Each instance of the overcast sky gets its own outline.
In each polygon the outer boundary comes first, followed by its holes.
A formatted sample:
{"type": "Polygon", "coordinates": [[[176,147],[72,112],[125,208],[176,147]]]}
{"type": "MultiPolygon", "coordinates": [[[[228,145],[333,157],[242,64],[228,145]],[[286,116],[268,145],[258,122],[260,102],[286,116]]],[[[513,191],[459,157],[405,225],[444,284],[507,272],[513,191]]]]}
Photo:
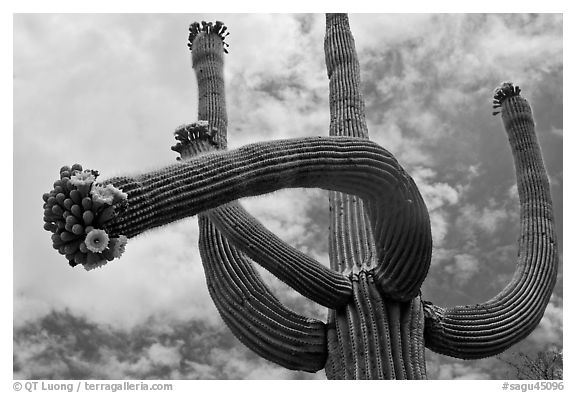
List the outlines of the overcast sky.
{"type": "MultiPolygon", "coordinates": [[[[230,149],[255,141],[328,134],[328,83],[324,62],[324,14],[158,14],[42,15],[14,15],[14,213],[14,336],[15,378],[146,378],[195,379],[325,378],[324,373],[310,374],[286,371],[250,353],[227,331],[208,294],[197,245],[199,228],[193,217],[130,239],[123,257],[94,272],[71,267],[51,246],[50,234],[42,229],[42,194],[51,188],[61,166],[76,163],[99,170],[103,178],[160,167],[175,162],[172,131],[179,125],[197,120],[197,88],[187,45],[188,25],[194,21],[224,21],[231,33],[225,67],[230,149]]],[[[430,210],[434,243],[432,266],[423,287],[423,298],[442,306],[476,303],[489,299],[506,285],[514,269],[518,228],[518,205],[512,158],[500,117],[491,116],[492,90],[505,80],[518,84],[534,110],[537,130],[551,182],[561,252],[562,242],[563,46],[562,15],[356,14],[349,16],[359,58],[370,138],[392,152],[415,180],[430,210]]],[[[288,190],[242,201],[243,205],[286,241],[327,264],[328,194],[315,190],[288,190]]],[[[506,377],[509,371],[500,360],[461,361],[427,352],[429,379],[489,379],[506,377]]],[[[562,347],[562,269],[555,292],[539,328],[527,339],[503,355],[562,347]]],[[[285,305],[306,315],[325,318],[326,310],[306,300],[263,272],[265,279],[285,305]]]]}

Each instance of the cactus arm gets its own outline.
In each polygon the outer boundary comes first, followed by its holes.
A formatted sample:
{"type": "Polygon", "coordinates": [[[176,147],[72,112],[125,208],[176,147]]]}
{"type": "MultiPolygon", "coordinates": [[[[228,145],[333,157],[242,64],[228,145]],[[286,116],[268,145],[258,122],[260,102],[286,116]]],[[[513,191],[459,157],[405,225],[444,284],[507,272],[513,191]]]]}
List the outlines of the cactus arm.
{"type": "Polygon", "coordinates": [[[212,210],[207,214],[216,227],[226,235],[227,240],[239,250],[291,287],[304,296],[324,306],[331,308],[339,308],[346,304],[351,296],[352,288],[350,280],[340,273],[335,272],[327,268],[312,258],[288,245],[267,229],[257,220],[243,209],[239,203],[233,202],[212,210]]]}
{"type": "MultiPolygon", "coordinates": [[[[326,14],[326,33],[324,41],[325,60],[329,81],[329,98],[330,120],[329,136],[349,136],[368,139],[368,130],[366,124],[364,109],[364,103],[360,90],[360,79],[359,64],[352,35],[349,27],[348,16],[344,14],[326,14]]],[[[365,213],[365,208],[362,201],[356,196],[331,191],[329,195],[330,217],[329,247],[331,266],[333,270],[345,272],[364,265],[367,269],[374,263],[375,247],[370,225],[365,213]]]]}
{"type": "Polygon", "coordinates": [[[531,109],[527,100],[519,96],[519,88],[505,83],[497,92],[495,99],[496,107],[501,107],[503,124],[508,136],[515,164],[519,198],[521,230],[516,270],[509,284],[495,297],[483,304],[442,308],[424,301],[426,316],[425,340],[426,346],[433,351],[455,357],[466,359],[481,358],[498,354],[527,336],[535,329],[542,317],[554,287],[558,266],[558,253],[549,183],[537,138],[531,109]]]}
{"type": "MultiPolygon", "coordinates": [[[[262,225],[257,219],[252,216],[238,203],[234,202],[206,212],[208,220],[202,220],[201,223],[212,222],[218,229],[219,233],[231,242],[230,247],[235,247],[298,292],[323,306],[337,308],[345,304],[351,295],[352,288],[348,278],[325,267],[315,260],[285,243],[262,225]]],[[[223,70],[224,63],[222,46],[223,38],[222,31],[224,27],[221,22],[216,22],[215,28],[210,29],[208,25],[202,31],[197,24],[192,24],[190,28],[189,46],[191,50],[193,68],[197,79],[199,94],[198,119],[207,122],[209,130],[191,130],[185,127],[176,131],[177,138],[180,142],[174,148],[185,159],[195,155],[226,148],[227,134],[227,116],[223,70]]]]}
{"type": "MultiPolygon", "coordinates": [[[[220,315],[233,334],[245,345],[263,358],[290,369],[315,372],[323,368],[327,354],[324,322],[305,318],[285,308],[268,289],[249,261],[233,247],[216,227],[210,218],[211,212],[226,214],[226,206],[198,214],[199,232],[199,248],[209,293],[220,315]]],[[[186,126],[176,130],[177,139],[181,142],[175,146],[175,150],[181,153],[184,161],[215,149],[213,135],[209,135],[205,128],[186,126]]]]}
{"type": "Polygon", "coordinates": [[[323,322],[303,317],[285,308],[267,288],[249,261],[229,245],[205,214],[200,214],[199,219],[201,231],[200,244],[200,251],[210,294],[219,312],[226,324],[238,339],[249,348],[264,358],[289,369],[315,372],[323,368],[326,360],[327,353],[325,331],[325,326],[323,322]]]}
{"type": "MultiPolygon", "coordinates": [[[[358,267],[372,270],[380,290],[390,298],[400,300],[406,300],[416,296],[427,274],[430,263],[432,246],[429,218],[425,203],[418,193],[406,210],[397,211],[397,223],[406,229],[398,231],[397,226],[388,226],[383,235],[378,237],[380,243],[376,244],[369,221],[378,221],[382,219],[356,196],[343,194],[338,192],[330,192],[330,215],[331,229],[329,238],[332,268],[339,271],[348,270],[358,267]],[[377,262],[373,261],[377,248],[385,251],[386,257],[377,262]]],[[[324,44],[326,63],[329,81],[330,125],[330,135],[350,136],[368,139],[363,97],[360,90],[360,68],[354,41],[346,14],[326,14],[326,34],[324,44]]],[[[416,188],[416,184],[411,184],[410,188],[416,188]]]]}
{"type": "MultiPolygon", "coordinates": [[[[314,372],[323,368],[327,354],[324,323],[300,316],[283,307],[266,286],[250,261],[234,248],[213,223],[211,212],[217,213],[225,222],[229,217],[227,205],[199,214],[199,249],[209,292],[222,318],[233,334],[245,345],[263,358],[290,369],[314,372]]],[[[175,132],[178,142],[172,149],[181,154],[181,160],[189,160],[195,156],[211,152],[218,148],[225,149],[227,140],[227,119],[223,73],[222,22],[216,22],[214,29],[210,23],[201,32],[195,24],[191,25],[190,45],[192,53],[192,62],[198,82],[199,94],[198,118],[206,123],[205,127],[183,126],[175,132]]]]}
{"type": "Polygon", "coordinates": [[[373,223],[375,236],[379,236],[390,222],[395,225],[394,213],[410,204],[418,191],[410,187],[410,179],[392,155],[384,149],[370,141],[343,137],[312,137],[251,144],[235,150],[207,154],[154,171],[131,177],[116,177],[108,180],[103,184],[113,184],[128,195],[128,206],[125,212],[106,223],[105,228],[111,234],[122,234],[133,237],[149,229],[188,217],[243,197],[258,195],[289,187],[317,187],[355,193],[370,201],[373,209],[378,212],[383,221],[373,223]]]}
{"type": "Polygon", "coordinates": [[[223,30],[225,26],[219,21],[213,26],[208,26],[206,23],[202,29],[198,23],[193,23],[189,29],[190,33],[188,45],[191,51],[193,69],[197,79],[199,103],[198,108],[198,120],[207,120],[214,131],[214,141],[222,150],[227,148],[227,126],[228,122],[225,101],[225,86],[223,69],[225,44],[223,30]]]}
{"type": "Polygon", "coordinates": [[[330,127],[330,135],[350,136],[368,139],[368,131],[365,118],[364,101],[360,89],[360,68],[355,46],[354,39],[350,30],[348,16],[344,14],[326,14],[326,32],[324,44],[325,59],[329,81],[330,127]]]}

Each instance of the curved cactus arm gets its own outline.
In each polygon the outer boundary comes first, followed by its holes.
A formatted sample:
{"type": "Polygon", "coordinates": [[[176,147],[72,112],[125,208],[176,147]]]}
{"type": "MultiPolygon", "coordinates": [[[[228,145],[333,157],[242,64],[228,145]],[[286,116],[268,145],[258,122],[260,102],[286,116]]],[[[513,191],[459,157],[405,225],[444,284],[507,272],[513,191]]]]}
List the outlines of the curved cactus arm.
{"type": "MultiPolygon", "coordinates": [[[[207,154],[158,170],[131,177],[116,177],[103,182],[120,188],[127,196],[127,208],[102,225],[111,237],[122,235],[133,237],[149,229],[191,216],[243,197],[258,195],[288,187],[314,187],[339,190],[349,193],[355,193],[367,200],[382,220],[372,223],[376,239],[391,225],[406,231],[397,221],[396,212],[411,206],[416,191],[407,186],[411,180],[391,154],[372,142],[356,138],[336,137],[313,137],[260,143],[249,145],[236,150],[207,154]]],[[[386,250],[377,250],[379,257],[386,258],[386,250]]],[[[424,225],[415,229],[423,231],[428,230],[424,225]]]]}
{"type": "MultiPolygon", "coordinates": [[[[395,213],[410,206],[417,191],[410,187],[410,178],[390,153],[373,142],[356,138],[336,137],[310,137],[251,144],[235,150],[207,154],[157,170],[131,177],[114,177],[102,183],[113,184],[127,194],[127,209],[104,225],[111,234],[121,234],[132,237],[145,231],[207,210],[243,197],[265,194],[282,188],[315,187],[355,193],[369,201],[382,220],[373,223],[376,238],[380,237],[387,226],[392,225],[404,230],[399,224],[395,213]]],[[[421,225],[422,231],[428,230],[421,225]]]]}
{"type": "Polygon", "coordinates": [[[541,319],[551,295],[556,279],[558,264],[557,245],[549,183],[535,131],[534,121],[529,103],[519,95],[520,89],[507,82],[495,92],[495,107],[501,107],[503,123],[508,136],[514,158],[520,202],[520,215],[521,229],[516,270],[510,283],[494,298],[482,304],[443,308],[424,302],[426,316],[425,339],[426,346],[433,351],[455,357],[466,359],[480,358],[498,354],[527,336],[535,329],[541,319]]]}
{"type": "MultiPolygon", "coordinates": [[[[116,238],[121,235],[130,238],[150,229],[192,216],[243,197],[260,195],[284,188],[314,187],[356,194],[365,199],[381,220],[372,223],[375,238],[379,239],[389,227],[394,227],[401,231],[413,229],[401,226],[396,212],[406,210],[418,195],[418,191],[408,186],[412,180],[388,151],[370,141],[356,138],[336,137],[312,137],[251,144],[235,150],[205,154],[185,162],[134,176],[120,176],[109,179],[99,184],[91,183],[90,187],[112,187],[122,194],[122,208],[102,216],[98,229],[106,232],[109,239],[116,238]]],[[[49,211],[55,202],[50,195],[57,193],[56,189],[44,195],[46,199],[45,218],[46,224],[51,225],[62,220],[60,211],[49,211]]],[[[63,232],[58,241],[65,242],[80,240],[86,235],[63,232]]],[[[387,250],[377,249],[379,259],[385,258],[387,250]]],[[[426,225],[419,225],[414,231],[430,231],[426,225]]],[[[81,207],[77,214],[82,217],[81,207]]]]}
{"type": "Polygon", "coordinates": [[[302,295],[328,308],[338,308],[344,306],[352,296],[352,285],[349,279],[340,273],[330,270],[317,261],[287,244],[263,226],[259,221],[254,218],[237,202],[233,202],[210,211],[206,214],[214,224],[235,247],[302,295]]]}
{"type": "MultiPolygon", "coordinates": [[[[332,268],[339,271],[361,268],[372,270],[376,282],[382,293],[392,299],[407,300],[416,296],[427,274],[431,258],[432,242],[428,212],[424,202],[419,193],[415,191],[411,204],[404,210],[398,211],[396,221],[405,228],[401,230],[395,226],[387,226],[385,233],[379,235],[377,245],[369,221],[376,222],[384,218],[379,216],[377,210],[367,209],[363,202],[356,196],[330,192],[330,251],[332,268]],[[384,257],[374,262],[376,248],[385,250],[384,257]],[[419,226],[426,226],[429,230],[422,230],[419,226]]],[[[360,67],[347,14],[326,14],[326,31],[324,46],[327,71],[329,79],[330,135],[368,138],[363,98],[360,89],[360,67]]],[[[406,187],[416,190],[416,185],[411,182],[406,187]]]]}
{"type": "Polygon", "coordinates": [[[210,294],[222,318],[233,333],[242,343],[262,357],[289,369],[316,372],[324,367],[327,355],[325,324],[320,321],[303,317],[285,308],[268,289],[252,266],[250,262],[233,248],[204,214],[200,214],[199,221],[201,230],[200,243],[200,251],[210,294]]]}

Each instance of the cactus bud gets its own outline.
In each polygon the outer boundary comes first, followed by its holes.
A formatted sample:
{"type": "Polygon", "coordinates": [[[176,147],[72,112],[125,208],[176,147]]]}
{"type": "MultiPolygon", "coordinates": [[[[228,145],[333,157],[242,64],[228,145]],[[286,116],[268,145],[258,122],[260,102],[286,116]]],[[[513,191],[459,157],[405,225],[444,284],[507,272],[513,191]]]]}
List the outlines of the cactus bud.
{"type": "Polygon", "coordinates": [[[75,216],[71,215],[67,217],[65,221],[67,225],[70,225],[71,227],[76,224],[78,224],[78,220],[75,216]]]}
{"type": "Polygon", "coordinates": [[[89,251],[85,243],[83,242],[81,242],[79,246],[79,248],[80,252],[85,254],[89,252],[89,251]]]}
{"type": "Polygon", "coordinates": [[[64,200],[66,199],[66,195],[63,193],[58,193],[56,196],[56,202],[61,205],[63,205],[64,200]]]}
{"type": "Polygon", "coordinates": [[[80,235],[84,233],[84,226],[83,226],[80,224],[76,224],[72,226],[71,232],[76,235],[80,235]]]}
{"type": "Polygon", "coordinates": [[[73,205],[74,205],[74,201],[70,198],[66,198],[63,203],[64,208],[68,210],[70,210],[73,205]]]}
{"type": "Polygon", "coordinates": [[[70,210],[72,214],[78,218],[82,218],[82,214],[83,214],[82,210],[80,206],[75,204],[75,205],[72,206],[70,210]]]}
{"type": "Polygon", "coordinates": [[[70,197],[75,204],[81,204],[82,200],[82,195],[80,191],[76,190],[72,190],[71,192],[70,190],[70,197]]]}
{"type": "Polygon", "coordinates": [[[89,197],[84,197],[81,203],[84,210],[90,210],[92,207],[92,199],[89,197]]]}
{"type": "Polygon", "coordinates": [[[61,241],[68,242],[76,239],[78,237],[71,232],[65,231],[60,234],[61,241]]]}
{"type": "Polygon", "coordinates": [[[88,210],[84,212],[82,218],[85,225],[91,225],[93,221],[94,217],[94,215],[92,211],[88,210]]]}

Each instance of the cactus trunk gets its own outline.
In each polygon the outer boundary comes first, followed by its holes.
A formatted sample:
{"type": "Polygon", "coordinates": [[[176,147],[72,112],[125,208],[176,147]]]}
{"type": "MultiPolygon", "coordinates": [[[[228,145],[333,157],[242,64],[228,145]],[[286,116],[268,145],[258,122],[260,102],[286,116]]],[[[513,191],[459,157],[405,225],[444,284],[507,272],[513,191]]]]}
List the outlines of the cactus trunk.
{"type": "Polygon", "coordinates": [[[424,315],[419,296],[408,302],[393,301],[383,297],[370,272],[360,271],[352,276],[354,292],[352,301],[344,308],[330,311],[328,326],[328,360],[325,368],[328,379],[426,379],[423,338],[424,326],[424,315]]]}
{"type": "MultiPolygon", "coordinates": [[[[423,333],[424,315],[419,298],[414,296],[427,272],[431,247],[430,239],[424,234],[410,246],[418,251],[411,255],[416,257],[409,263],[422,262],[407,273],[411,276],[386,280],[382,275],[383,269],[376,258],[376,245],[370,225],[370,211],[366,209],[362,200],[356,196],[337,192],[330,192],[329,198],[330,212],[330,259],[332,269],[349,273],[353,283],[353,298],[345,307],[331,311],[329,317],[328,343],[329,355],[326,372],[329,379],[425,379],[425,370],[423,333]],[[403,300],[394,299],[395,295],[403,300]]],[[[324,46],[329,85],[330,123],[330,136],[345,136],[368,139],[368,129],[366,123],[363,98],[360,89],[360,68],[347,14],[327,14],[324,46]]],[[[393,255],[394,244],[387,242],[386,249],[388,255],[393,255]]],[[[426,211],[423,201],[417,200],[418,207],[415,211],[426,211]]],[[[386,267],[390,273],[393,259],[386,260],[386,267]]],[[[424,213],[418,220],[418,225],[428,218],[424,213]]]]}

